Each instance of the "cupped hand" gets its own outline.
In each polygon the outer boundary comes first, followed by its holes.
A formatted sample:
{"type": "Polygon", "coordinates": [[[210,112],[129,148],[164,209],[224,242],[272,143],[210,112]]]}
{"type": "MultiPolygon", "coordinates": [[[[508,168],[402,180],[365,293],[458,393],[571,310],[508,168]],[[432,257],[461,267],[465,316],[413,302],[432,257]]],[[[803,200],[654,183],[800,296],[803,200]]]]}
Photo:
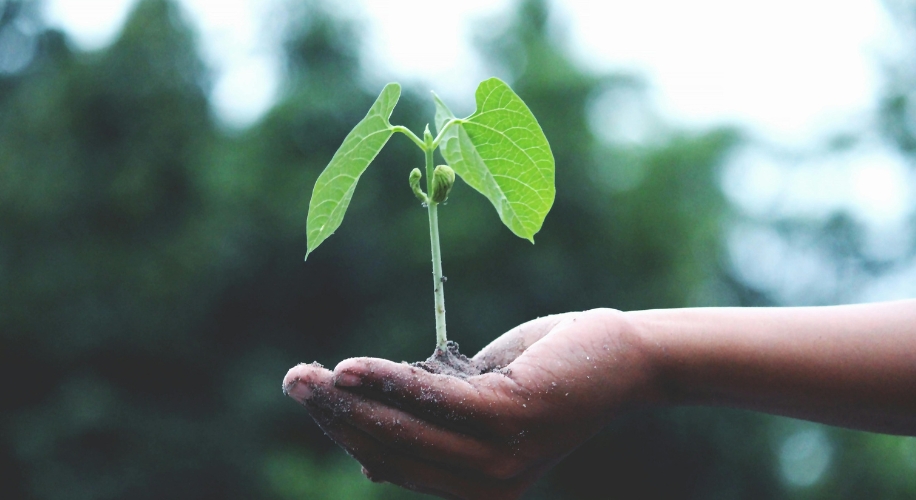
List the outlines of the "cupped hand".
{"type": "Polygon", "coordinates": [[[430,373],[411,365],[374,358],[354,358],[343,361],[332,372],[314,364],[294,366],[284,379],[284,391],[304,405],[321,428],[363,465],[364,474],[374,481],[386,481],[417,491],[455,499],[515,499],[549,468],[604,426],[614,416],[625,409],[653,402],[656,398],[652,374],[638,337],[630,330],[622,313],[607,308],[550,316],[527,322],[502,335],[473,358],[487,372],[467,379],[430,373]]]}

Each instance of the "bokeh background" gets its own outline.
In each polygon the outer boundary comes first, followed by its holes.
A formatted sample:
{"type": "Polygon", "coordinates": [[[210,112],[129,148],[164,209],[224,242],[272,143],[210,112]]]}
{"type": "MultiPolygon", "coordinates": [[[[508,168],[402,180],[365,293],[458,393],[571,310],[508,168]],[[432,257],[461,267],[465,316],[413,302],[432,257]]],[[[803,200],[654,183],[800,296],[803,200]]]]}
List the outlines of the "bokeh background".
{"type": "MultiPolygon", "coordinates": [[[[874,75],[866,105],[847,109],[816,127],[790,126],[776,134],[781,114],[792,124],[795,94],[842,96],[847,80],[804,78],[845,64],[818,35],[820,29],[856,33],[856,26],[837,25],[831,2],[797,21],[815,45],[797,47],[809,62],[768,77],[778,87],[764,96],[750,68],[766,64],[767,49],[680,60],[681,66],[654,74],[590,61],[572,42],[585,39],[565,19],[573,3],[513,0],[468,22],[464,33],[442,18],[443,36],[463,36],[475,59],[430,54],[432,77],[385,60],[372,38],[396,17],[436,24],[406,10],[378,19],[379,3],[276,1],[256,37],[276,58],[254,62],[229,81],[213,55],[232,43],[202,29],[192,1],[142,0],[124,3],[124,20],[107,40],[87,45],[62,20],[99,2],[0,1],[0,461],[3,499],[365,499],[422,498],[392,486],[372,484],[279,388],[288,367],[313,360],[332,366],[345,357],[363,354],[408,361],[428,357],[434,342],[426,215],[407,188],[407,174],[423,157],[405,138],[396,135],[362,178],[342,228],[304,263],[305,221],[312,184],[351,127],[363,116],[385,81],[401,79],[406,90],[391,120],[419,132],[432,119],[431,82],[440,83],[455,112],[471,113],[474,79],[494,74],[510,82],[540,121],[556,155],[558,198],[533,246],[505,230],[487,201],[459,181],[440,216],[451,336],[470,354],[510,327],[539,315],[597,307],[768,306],[833,304],[916,297],[916,4],[889,0],[864,10],[880,13],[889,44],[872,52],[874,75]],[[675,113],[660,98],[677,72],[733,83],[694,95],[701,104],[721,95],[777,113],[767,122],[711,111],[699,103],[693,120],[689,88],[675,113]]],[[[916,497],[916,439],[863,433],[748,412],[705,408],[678,408],[625,415],[538,482],[526,498],[838,499],[916,497]]],[[[631,30],[654,33],[658,47],[691,47],[690,17],[658,7],[631,30]],[[682,26],[666,39],[657,25],[682,26]]],[[[757,17],[724,4],[718,24],[757,17]]],[[[776,42],[787,35],[775,27],[758,31],[776,42]]],[[[730,38],[704,41],[710,50],[730,46],[730,38]]],[[[420,30],[415,45],[436,44],[420,30]]],[[[771,19],[792,19],[793,12],[769,13],[771,19]]]]}

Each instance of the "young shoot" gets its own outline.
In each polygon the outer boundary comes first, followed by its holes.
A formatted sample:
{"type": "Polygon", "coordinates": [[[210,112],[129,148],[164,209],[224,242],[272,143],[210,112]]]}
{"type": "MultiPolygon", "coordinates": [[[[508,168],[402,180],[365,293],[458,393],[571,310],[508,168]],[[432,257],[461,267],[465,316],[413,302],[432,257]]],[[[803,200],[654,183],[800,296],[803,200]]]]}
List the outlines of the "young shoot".
{"type": "Polygon", "coordinates": [[[457,176],[491,201],[501,220],[513,233],[534,243],[533,236],[539,231],[555,197],[554,159],[545,135],[530,110],[507,84],[495,77],[480,83],[475,94],[477,110],[467,118],[456,118],[441,100],[433,93],[436,109],[434,121],[437,135],[433,136],[427,124],[422,139],[405,127],[391,124],[389,118],[400,96],[400,85],[393,83],[386,85],[366,116],[353,128],[317,180],[310,201],[307,222],[308,247],[306,257],[340,226],[360,176],[394,133],[403,133],[424,152],[425,169],[413,168],[408,175],[409,187],[428,212],[433,271],[437,350],[445,352],[447,339],[445,316],[444,287],[438,226],[438,206],[446,201],[457,176]],[[437,148],[447,164],[434,166],[434,153],[437,148]],[[426,192],[420,185],[425,174],[426,192]]]}

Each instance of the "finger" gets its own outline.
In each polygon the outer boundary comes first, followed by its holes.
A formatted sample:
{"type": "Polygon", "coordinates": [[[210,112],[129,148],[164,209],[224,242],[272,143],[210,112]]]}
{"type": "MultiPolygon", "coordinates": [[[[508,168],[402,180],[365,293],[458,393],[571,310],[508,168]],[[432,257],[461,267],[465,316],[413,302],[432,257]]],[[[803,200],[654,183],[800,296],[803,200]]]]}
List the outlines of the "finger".
{"type": "Polygon", "coordinates": [[[326,415],[326,419],[335,418],[342,419],[388,447],[419,459],[457,467],[496,477],[512,477],[523,471],[523,465],[507,444],[489,442],[473,436],[453,431],[421,419],[409,413],[362,396],[335,388],[331,372],[314,365],[301,365],[288,373],[288,383],[295,380],[295,386],[290,388],[290,393],[304,403],[312,411],[319,411],[326,415]]]}
{"type": "Polygon", "coordinates": [[[323,383],[332,383],[331,371],[323,368],[317,361],[309,364],[302,363],[290,369],[283,379],[282,386],[283,393],[300,402],[311,399],[314,387],[323,383]]]}
{"type": "Polygon", "coordinates": [[[350,395],[333,387],[333,379],[330,372],[316,363],[298,365],[289,370],[283,381],[283,392],[295,399],[305,406],[316,423],[327,435],[363,465],[362,473],[373,482],[391,482],[425,493],[447,498],[458,498],[450,494],[433,488],[411,484],[401,475],[390,472],[386,466],[390,452],[381,448],[379,443],[363,432],[346,422],[342,415],[349,409],[346,402],[341,400],[341,396],[345,397],[350,395]],[[366,468],[366,464],[371,465],[373,472],[366,468]]]}
{"type": "Polygon", "coordinates": [[[370,480],[389,482],[412,490],[445,498],[462,499],[506,499],[517,498],[531,480],[528,476],[506,480],[500,480],[474,474],[455,467],[445,468],[431,462],[405,455],[386,446],[358,428],[309,401],[306,404],[316,421],[329,436],[344,447],[351,455],[362,464],[366,475],[370,480]]]}
{"type": "MultiPolygon", "coordinates": [[[[535,469],[525,470],[520,461],[510,458],[500,459],[498,452],[478,451],[468,442],[455,441],[448,445],[449,449],[469,456],[490,457],[480,459],[494,465],[490,467],[468,467],[462,463],[439,465],[446,457],[440,456],[434,459],[412,456],[376,438],[360,427],[373,425],[368,417],[374,408],[377,417],[398,419],[411,425],[412,416],[402,412],[403,417],[392,408],[388,415],[380,415],[383,405],[336,388],[333,374],[318,364],[294,366],[284,379],[284,389],[303,404],[323,431],[362,463],[372,481],[385,481],[418,491],[448,498],[517,498],[547,467],[541,466],[535,469]]],[[[416,433],[434,439],[434,435],[422,430],[416,433]]],[[[443,450],[440,455],[447,455],[449,451],[443,450]]],[[[420,420],[416,425],[425,425],[420,420]]]]}
{"type": "Polygon", "coordinates": [[[417,491],[446,498],[456,498],[452,495],[424,485],[411,484],[403,474],[410,474],[410,470],[396,471],[392,470],[386,465],[390,458],[391,452],[380,447],[379,443],[374,441],[371,437],[347,423],[326,406],[310,399],[303,402],[316,424],[334,441],[362,465],[362,473],[370,480],[377,483],[388,482],[417,491]]]}
{"type": "Polygon", "coordinates": [[[451,428],[474,433],[488,428],[516,389],[510,379],[498,373],[490,373],[466,379],[430,373],[420,368],[377,358],[352,358],[339,363],[334,371],[336,385],[388,403],[405,411],[451,428]]]}
{"type": "Polygon", "coordinates": [[[497,338],[475,355],[472,359],[490,371],[508,366],[530,346],[545,336],[555,325],[577,313],[565,313],[538,318],[520,325],[497,338]]]}
{"type": "Polygon", "coordinates": [[[454,466],[492,477],[509,478],[523,472],[524,466],[518,453],[510,447],[508,442],[504,443],[492,440],[486,440],[445,428],[388,405],[350,393],[340,391],[340,399],[348,401],[346,405],[348,411],[344,417],[346,421],[388,447],[411,457],[447,466],[454,466]]]}

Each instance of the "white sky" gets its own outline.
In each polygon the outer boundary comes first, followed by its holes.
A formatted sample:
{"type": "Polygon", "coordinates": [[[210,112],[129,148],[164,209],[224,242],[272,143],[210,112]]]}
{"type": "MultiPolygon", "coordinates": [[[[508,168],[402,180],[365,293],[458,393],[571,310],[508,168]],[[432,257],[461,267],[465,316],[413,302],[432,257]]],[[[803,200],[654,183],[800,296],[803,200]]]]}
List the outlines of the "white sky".
{"type": "MultiPolygon", "coordinates": [[[[803,150],[837,132],[867,129],[881,89],[881,64],[899,57],[902,45],[879,0],[770,0],[766,2],[737,2],[733,0],[643,0],[637,1],[553,0],[552,31],[566,38],[571,55],[593,71],[629,70],[646,76],[651,86],[650,104],[663,120],[687,126],[738,125],[752,132],[756,143],[735,154],[722,182],[727,195],[750,217],[761,218],[784,215],[820,217],[837,210],[848,210],[883,235],[901,234],[916,197],[916,181],[901,157],[873,140],[847,155],[822,156],[786,162],[759,145],[803,150]]],[[[392,80],[426,85],[438,92],[459,114],[472,111],[474,87],[487,76],[469,41],[488,21],[510,11],[513,0],[467,0],[443,2],[424,0],[339,0],[327,1],[361,26],[367,82],[375,87],[392,80]]],[[[232,128],[254,123],[272,104],[282,84],[281,65],[277,48],[282,0],[180,0],[200,32],[204,59],[215,72],[216,81],[211,99],[218,118],[232,128]]],[[[115,35],[135,0],[44,0],[47,21],[66,30],[82,49],[103,48],[115,35]]]]}
{"type": "Polygon", "coordinates": [[[872,107],[879,84],[877,53],[888,45],[891,26],[877,0],[769,0],[765,2],[737,2],[730,0],[607,2],[572,0],[562,3],[569,19],[574,20],[576,53],[590,55],[595,66],[632,68],[646,72],[658,90],[660,103],[667,113],[685,121],[707,123],[734,121],[750,125],[766,136],[793,142],[806,139],[837,118],[846,119],[872,107]]]}
{"type": "MultiPolygon", "coordinates": [[[[652,86],[652,101],[662,117],[688,126],[734,123],[747,127],[765,141],[788,145],[804,145],[863,120],[873,109],[881,84],[880,63],[894,54],[894,30],[878,0],[771,0],[762,4],[726,0],[652,0],[630,1],[554,0],[554,29],[568,38],[569,49],[582,64],[597,71],[624,70],[646,74],[652,86]]],[[[482,22],[508,12],[515,3],[508,0],[463,0],[459,2],[431,2],[424,0],[340,0],[332,4],[361,23],[368,78],[380,82],[396,79],[424,83],[455,105],[471,111],[473,91],[477,82],[487,76],[469,41],[482,22]]],[[[228,125],[243,126],[256,120],[274,102],[282,77],[278,49],[277,15],[284,0],[180,0],[201,33],[202,53],[217,77],[212,99],[217,115],[228,125]]],[[[112,40],[135,0],[47,0],[45,14],[51,24],[63,27],[83,49],[98,49],[112,40]]]]}
{"type": "MultiPolygon", "coordinates": [[[[856,127],[873,112],[881,86],[880,63],[894,56],[897,42],[893,26],[878,0],[771,0],[767,2],[735,2],[731,0],[654,0],[628,1],[554,0],[553,30],[567,38],[569,50],[582,64],[597,71],[628,70],[646,75],[652,87],[651,101],[662,118],[688,126],[734,123],[749,129],[763,142],[792,147],[808,145],[834,132],[856,127]]],[[[368,79],[374,84],[392,80],[411,81],[433,88],[459,111],[471,112],[475,84],[487,76],[469,41],[487,21],[509,12],[514,2],[507,0],[463,0],[459,2],[431,2],[427,0],[340,0],[331,4],[361,24],[368,79]]],[[[212,98],[217,117],[230,126],[243,126],[256,120],[273,103],[282,80],[278,49],[278,17],[283,0],[180,0],[201,33],[202,53],[217,77],[212,98]]],[[[64,28],[83,49],[95,49],[111,42],[135,0],[46,0],[45,13],[50,23],[64,28]]],[[[875,165],[878,180],[845,182],[833,192],[822,187],[820,197],[833,198],[832,205],[846,203],[866,211],[873,207],[871,218],[883,218],[908,195],[888,195],[881,187],[908,184],[900,159],[869,150],[867,160],[856,159],[856,165],[875,165]]],[[[746,161],[752,180],[773,171],[765,161],[746,161]]],[[[793,177],[780,181],[789,186],[800,186],[802,181],[793,177]]],[[[783,205],[793,203],[785,200],[792,188],[781,189],[783,205]]],[[[856,168],[842,167],[862,179],[856,168]]]]}
{"type": "MultiPolygon", "coordinates": [[[[631,69],[649,77],[655,91],[653,96],[663,116],[688,125],[730,122],[742,124],[769,139],[799,144],[819,135],[832,124],[852,121],[871,110],[880,85],[879,60],[892,50],[891,25],[878,0],[771,0],[767,2],[735,2],[731,0],[664,0],[618,1],[567,0],[554,2],[555,24],[569,35],[569,47],[577,59],[597,70],[631,69]]],[[[469,95],[485,74],[468,40],[481,21],[508,11],[513,2],[502,0],[463,0],[459,2],[432,2],[421,0],[342,0],[335,3],[353,17],[363,18],[369,78],[422,81],[445,96],[469,95]]],[[[254,121],[272,103],[280,80],[274,19],[280,0],[181,0],[202,33],[204,56],[218,75],[213,100],[219,116],[230,124],[243,125],[254,121]]],[[[134,0],[48,0],[45,11],[51,23],[65,28],[83,49],[99,48],[112,40],[134,0]]]]}

